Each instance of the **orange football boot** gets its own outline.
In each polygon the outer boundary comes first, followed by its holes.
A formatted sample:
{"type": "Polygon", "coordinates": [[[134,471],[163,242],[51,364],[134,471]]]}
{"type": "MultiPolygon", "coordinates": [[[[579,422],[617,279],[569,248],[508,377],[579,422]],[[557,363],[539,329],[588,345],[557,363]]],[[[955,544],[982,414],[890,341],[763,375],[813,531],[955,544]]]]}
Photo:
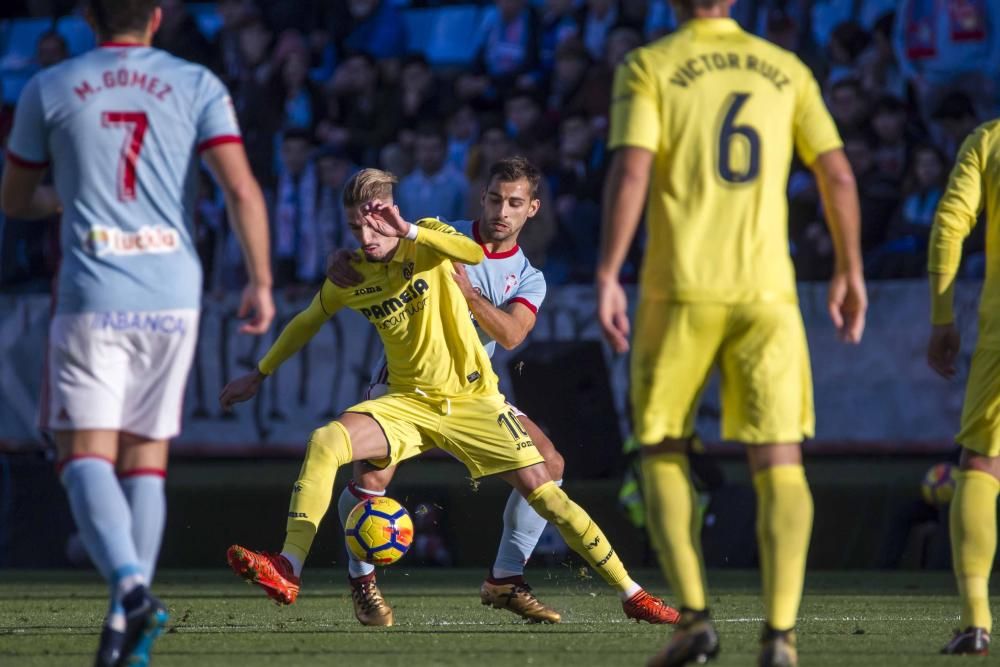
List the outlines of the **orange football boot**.
{"type": "Polygon", "coordinates": [[[645,621],[652,624],[677,624],[680,619],[680,612],[644,590],[640,590],[627,600],[623,602],[623,609],[627,617],[638,622],[645,621]]]}
{"type": "Polygon", "coordinates": [[[262,588],[268,596],[279,605],[289,605],[296,601],[300,588],[300,578],[293,575],[293,567],[286,558],[280,554],[257,552],[238,545],[233,545],[227,551],[227,562],[234,572],[249,583],[255,584],[262,588]]]}

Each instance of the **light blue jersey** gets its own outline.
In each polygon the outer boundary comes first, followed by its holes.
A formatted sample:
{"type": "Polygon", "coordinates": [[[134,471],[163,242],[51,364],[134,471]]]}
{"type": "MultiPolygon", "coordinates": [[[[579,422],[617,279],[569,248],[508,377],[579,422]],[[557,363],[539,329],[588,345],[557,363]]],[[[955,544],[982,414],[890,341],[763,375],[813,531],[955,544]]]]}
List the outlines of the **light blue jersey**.
{"type": "MultiPolygon", "coordinates": [[[[466,266],[466,272],[474,289],[499,309],[513,303],[521,303],[536,314],[546,296],[546,285],[543,273],[532,266],[518,245],[501,253],[488,252],[479,235],[476,221],[449,222],[456,230],[477,241],[484,248],[485,258],[479,265],[466,266]]],[[[496,342],[473,318],[480,340],[490,358],[494,354],[496,342]]],[[[387,374],[384,353],[377,363],[372,378],[372,385],[386,384],[387,374]]]]}
{"type": "Polygon", "coordinates": [[[222,143],[240,141],[240,134],[231,100],[223,84],[209,70],[150,47],[108,44],[36,74],[26,85],[17,106],[14,124],[8,143],[8,158],[13,162],[35,167],[51,164],[56,189],[64,208],[61,223],[62,263],[58,278],[57,313],[74,313],[199,308],[203,275],[194,244],[192,225],[200,151],[222,143]]]}

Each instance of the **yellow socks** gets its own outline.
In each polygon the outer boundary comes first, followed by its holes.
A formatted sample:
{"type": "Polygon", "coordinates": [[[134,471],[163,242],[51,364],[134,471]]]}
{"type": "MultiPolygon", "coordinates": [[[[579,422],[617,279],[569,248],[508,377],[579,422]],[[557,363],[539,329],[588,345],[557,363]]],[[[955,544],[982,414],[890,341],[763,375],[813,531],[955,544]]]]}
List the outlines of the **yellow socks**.
{"type": "Polygon", "coordinates": [[[352,460],[352,451],[350,437],[345,427],[335,420],[326,426],[316,430],[311,435],[299,476],[293,487],[286,527],[286,539],[282,551],[297,558],[300,566],[305,560],[322,519],[330,506],[335,476],[338,468],[352,460]]]}
{"type": "Polygon", "coordinates": [[[542,517],[556,527],[567,544],[587,561],[590,566],[610,585],[620,590],[624,590],[632,583],[623,564],[598,526],[581,507],[574,503],[555,483],[550,481],[535,489],[526,499],[529,505],[542,517]]]}
{"type": "Polygon", "coordinates": [[[663,571],[682,607],[703,611],[706,607],[705,579],[700,546],[700,520],[694,488],[691,483],[688,458],[683,454],[660,454],[642,458],[643,490],[645,501],[648,530],[663,571]]]}
{"type": "Polygon", "coordinates": [[[772,466],[755,474],[753,480],[757,498],[757,533],[767,625],[776,630],[789,630],[795,626],[802,593],[808,548],[811,533],[813,514],[813,503],[803,467],[797,464],[772,466]]]}
{"type": "Polygon", "coordinates": [[[976,470],[966,470],[958,474],[955,494],[950,506],[950,533],[954,570],[962,605],[961,628],[978,627],[991,631],[992,621],[988,596],[988,584],[997,544],[997,497],[1000,490],[1000,482],[990,474],[976,470]]]}

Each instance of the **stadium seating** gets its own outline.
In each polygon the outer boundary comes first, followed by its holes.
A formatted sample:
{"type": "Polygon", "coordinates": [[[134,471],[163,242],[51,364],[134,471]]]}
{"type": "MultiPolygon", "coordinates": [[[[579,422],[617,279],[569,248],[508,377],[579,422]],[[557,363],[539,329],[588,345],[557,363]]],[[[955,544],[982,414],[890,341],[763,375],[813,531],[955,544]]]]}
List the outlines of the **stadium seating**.
{"type": "Polygon", "coordinates": [[[403,14],[406,23],[411,50],[422,53],[432,66],[458,66],[471,64],[479,46],[482,21],[489,10],[475,5],[457,5],[437,8],[413,9],[405,10],[403,14]]]}
{"type": "Polygon", "coordinates": [[[56,25],[57,32],[66,40],[70,56],[76,56],[96,46],[96,38],[91,28],[83,18],[77,15],[68,15],[59,19],[56,25]]]}

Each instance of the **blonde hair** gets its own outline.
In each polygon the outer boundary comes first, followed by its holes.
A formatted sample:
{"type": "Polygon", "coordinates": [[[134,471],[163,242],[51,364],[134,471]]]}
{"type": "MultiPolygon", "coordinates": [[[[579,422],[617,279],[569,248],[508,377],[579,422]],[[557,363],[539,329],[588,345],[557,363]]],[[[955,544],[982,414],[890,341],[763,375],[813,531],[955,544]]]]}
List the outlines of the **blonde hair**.
{"type": "Polygon", "coordinates": [[[399,181],[391,172],[373,168],[367,168],[361,170],[352,176],[344,186],[343,195],[343,204],[345,208],[354,207],[379,198],[392,198],[393,186],[399,181]]]}

